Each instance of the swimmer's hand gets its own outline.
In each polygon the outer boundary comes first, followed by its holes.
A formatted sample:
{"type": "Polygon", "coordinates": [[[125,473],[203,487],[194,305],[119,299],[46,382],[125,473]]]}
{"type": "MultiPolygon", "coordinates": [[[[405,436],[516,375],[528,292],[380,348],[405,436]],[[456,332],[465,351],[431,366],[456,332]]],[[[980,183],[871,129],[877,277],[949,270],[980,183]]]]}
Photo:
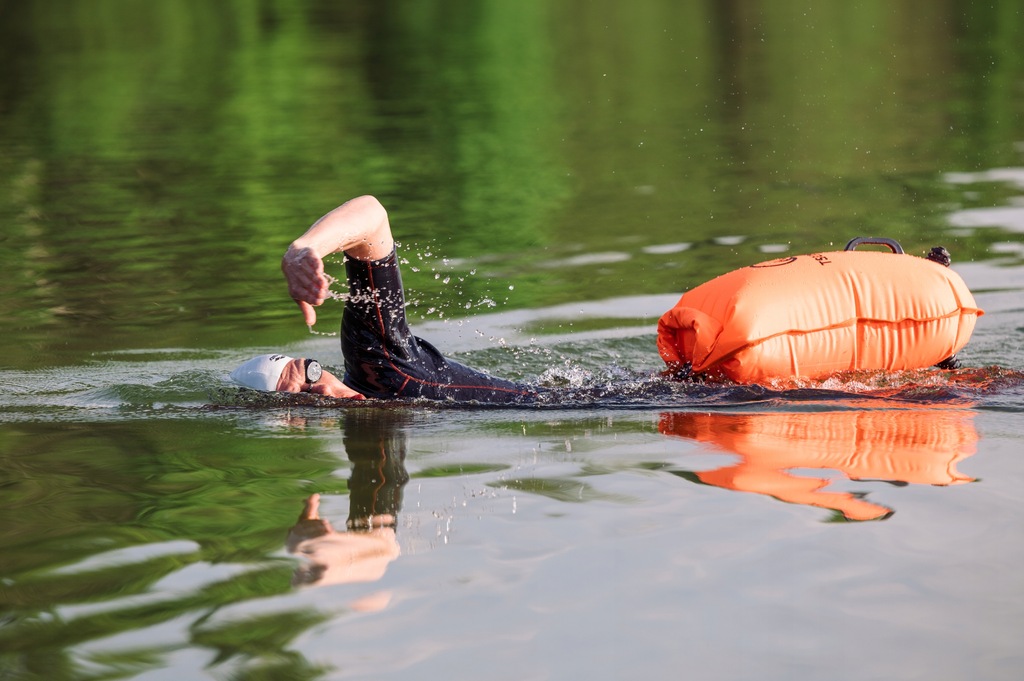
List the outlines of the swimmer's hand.
{"type": "Polygon", "coordinates": [[[336,398],[341,398],[361,400],[366,398],[365,396],[349,387],[331,373],[324,371],[317,383],[313,384],[309,386],[308,392],[336,398]]]}
{"type": "Polygon", "coordinates": [[[292,243],[282,259],[282,270],[288,283],[290,294],[302,310],[307,326],[313,326],[316,320],[315,308],[329,297],[329,282],[324,272],[323,258],[334,253],[342,253],[360,260],[372,261],[387,257],[395,248],[386,211],[377,199],[371,196],[361,196],[350,200],[321,217],[301,236],[292,243]]]}
{"type": "Polygon", "coordinates": [[[296,301],[302,311],[306,324],[312,327],[316,322],[316,313],[314,307],[322,304],[329,294],[329,283],[325,275],[323,260],[311,247],[303,247],[297,242],[293,242],[282,258],[281,268],[287,282],[290,296],[296,301]]]}
{"type": "Polygon", "coordinates": [[[295,393],[306,392],[335,398],[356,399],[365,399],[364,395],[352,389],[331,372],[324,370],[316,383],[310,384],[306,379],[304,364],[304,359],[298,358],[288,363],[284,368],[276,386],[276,391],[295,393]]]}

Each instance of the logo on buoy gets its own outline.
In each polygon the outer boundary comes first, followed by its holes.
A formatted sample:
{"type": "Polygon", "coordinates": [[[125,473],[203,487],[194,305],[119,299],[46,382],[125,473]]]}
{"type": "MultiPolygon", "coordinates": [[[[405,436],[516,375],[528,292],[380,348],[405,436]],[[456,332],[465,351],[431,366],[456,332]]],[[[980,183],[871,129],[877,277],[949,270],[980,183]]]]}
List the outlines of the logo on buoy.
{"type": "Polygon", "coordinates": [[[791,256],[787,258],[782,258],[750,265],[753,268],[764,268],[784,266],[797,260],[797,256],[791,256]]]}

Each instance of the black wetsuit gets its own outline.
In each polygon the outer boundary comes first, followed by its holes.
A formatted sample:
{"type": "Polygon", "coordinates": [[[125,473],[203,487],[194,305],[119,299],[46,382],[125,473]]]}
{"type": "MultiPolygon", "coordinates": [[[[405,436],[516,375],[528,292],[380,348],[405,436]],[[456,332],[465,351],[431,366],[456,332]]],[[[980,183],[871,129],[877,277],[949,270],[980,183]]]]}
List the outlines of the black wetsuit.
{"type": "Polygon", "coordinates": [[[346,260],[349,295],[342,318],[341,341],[346,371],[344,383],[367,397],[387,399],[416,398],[464,402],[497,403],[531,402],[538,392],[528,386],[493,377],[446,358],[432,345],[412,334],[407,323],[403,288],[396,253],[394,249],[389,257],[376,261],[346,260]]]}

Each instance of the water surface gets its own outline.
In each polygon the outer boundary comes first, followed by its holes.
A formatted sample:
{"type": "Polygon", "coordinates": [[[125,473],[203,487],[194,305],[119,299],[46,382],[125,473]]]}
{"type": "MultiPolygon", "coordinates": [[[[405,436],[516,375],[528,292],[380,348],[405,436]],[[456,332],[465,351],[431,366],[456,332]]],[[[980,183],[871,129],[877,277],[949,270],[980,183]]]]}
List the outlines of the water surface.
{"type": "Polygon", "coordinates": [[[677,676],[712,679],[1017,679],[1024,611],[1022,508],[1024,217],[1024,19],[1016,3],[759,3],[327,2],[54,0],[0,5],[0,292],[0,677],[16,679],[539,679],[677,676]],[[686,288],[759,259],[838,248],[856,235],[890,236],[916,255],[942,243],[985,311],[958,372],[922,371],[753,387],[663,382],[653,324],[686,288]],[[362,192],[383,200],[401,243],[410,314],[418,333],[460,359],[498,374],[557,388],[562,398],[533,408],[337,403],[251,396],[229,385],[227,372],[253,353],[281,350],[337,367],[340,301],[327,302],[311,335],[283,287],[278,262],[288,243],[323,212],[362,192]],[[316,498],[319,518],[299,518],[316,498]]]}

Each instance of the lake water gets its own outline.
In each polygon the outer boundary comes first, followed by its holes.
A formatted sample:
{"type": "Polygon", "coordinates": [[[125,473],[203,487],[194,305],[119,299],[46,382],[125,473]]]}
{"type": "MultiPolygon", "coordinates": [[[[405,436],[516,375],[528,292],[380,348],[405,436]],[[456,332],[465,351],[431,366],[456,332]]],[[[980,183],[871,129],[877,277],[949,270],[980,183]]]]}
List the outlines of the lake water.
{"type": "Polygon", "coordinates": [[[1024,15],[1018,3],[741,3],[349,2],[53,0],[0,4],[0,313],[0,679],[615,679],[674,676],[702,679],[1018,679],[1024,660],[1024,494],[1024,15]],[[855,235],[891,236],[916,255],[942,243],[985,312],[957,371],[857,375],[784,386],[685,385],[662,382],[653,326],[684,290],[733,268],[782,255],[836,249],[855,235]],[[278,264],[286,245],[323,212],[362,192],[380,197],[400,241],[415,331],[459,359],[501,375],[560,388],[568,398],[536,408],[490,408],[255,399],[231,386],[226,374],[249,355],[278,349],[338,366],[339,301],[328,301],[312,334],[286,292],[278,264]]]}

